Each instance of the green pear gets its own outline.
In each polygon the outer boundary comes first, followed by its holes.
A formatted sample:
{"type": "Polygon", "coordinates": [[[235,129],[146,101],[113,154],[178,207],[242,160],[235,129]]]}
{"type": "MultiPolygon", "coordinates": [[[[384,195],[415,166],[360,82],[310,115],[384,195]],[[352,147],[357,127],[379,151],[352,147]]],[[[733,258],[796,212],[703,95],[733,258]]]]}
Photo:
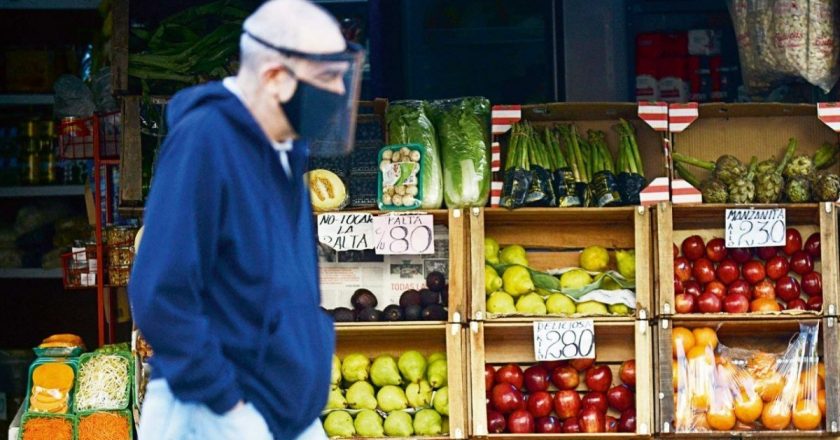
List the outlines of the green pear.
{"type": "Polygon", "coordinates": [[[594,301],[589,301],[577,304],[576,313],[580,314],[593,315],[604,315],[609,314],[607,306],[602,303],[594,301]]]}
{"type": "Polygon", "coordinates": [[[609,312],[613,314],[620,315],[629,315],[633,312],[628,306],[622,303],[612,304],[608,306],[609,312]]]}
{"type": "Polygon", "coordinates": [[[328,410],[344,409],[348,406],[345,398],[340,388],[336,386],[332,386],[328,396],[328,400],[325,409],[328,410]]]}
{"type": "Polygon", "coordinates": [[[437,436],[443,433],[442,419],[439,413],[432,409],[424,409],[416,412],[414,419],[414,430],[416,435],[423,436],[437,436]]]}
{"type": "Polygon", "coordinates": [[[503,280],[492,266],[486,265],[485,268],[485,292],[489,294],[498,290],[502,288],[503,284],[503,280]]]}
{"type": "Polygon", "coordinates": [[[447,385],[448,369],[448,365],[446,360],[440,360],[440,359],[429,365],[427,372],[427,379],[432,388],[437,389],[447,385]]]}
{"type": "Polygon", "coordinates": [[[418,383],[413,383],[408,385],[406,389],[406,396],[411,407],[416,408],[423,408],[428,407],[431,403],[432,399],[433,389],[427,380],[422,380],[418,383]]]}
{"type": "Polygon", "coordinates": [[[493,265],[497,265],[500,263],[499,256],[499,244],[493,239],[489,237],[485,237],[484,241],[485,249],[485,261],[493,265]]]}
{"type": "Polygon", "coordinates": [[[357,435],[363,437],[384,437],[383,421],[381,416],[375,411],[366,409],[359,412],[356,416],[354,424],[357,435]]]}
{"type": "Polygon", "coordinates": [[[344,380],[350,383],[367,380],[369,376],[370,366],[370,360],[366,355],[360,354],[350,354],[344,358],[341,367],[341,372],[344,380]]]}
{"type": "Polygon", "coordinates": [[[339,358],[334,354],[332,358],[331,381],[331,385],[339,385],[342,377],[341,372],[341,362],[339,358]]]}
{"type": "Polygon", "coordinates": [[[444,435],[448,435],[449,433],[450,428],[449,423],[449,417],[442,417],[442,434],[444,435]]]}
{"type": "Polygon", "coordinates": [[[526,267],[519,265],[514,265],[507,268],[502,275],[504,291],[514,297],[516,297],[531,292],[535,289],[530,273],[526,267]]]}
{"type": "Polygon", "coordinates": [[[445,353],[441,352],[435,352],[437,353],[433,353],[427,358],[427,362],[430,364],[435,361],[441,359],[446,359],[447,357],[445,353]]]}
{"type": "Polygon", "coordinates": [[[346,393],[346,400],[349,407],[353,409],[375,409],[378,403],[375,397],[373,386],[367,382],[359,381],[350,386],[346,393]]]}
{"type": "Polygon", "coordinates": [[[615,253],[618,270],[620,274],[629,280],[634,280],[636,275],[636,265],[635,250],[616,250],[615,253]]]}
{"type": "Polygon", "coordinates": [[[500,260],[502,264],[513,264],[525,266],[529,266],[528,265],[527,255],[525,250],[522,246],[516,245],[511,245],[503,249],[500,254],[500,260]]]}
{"type": "Polygon", "coordinates": [[[546,301],[547,313],[551,314],[572,315],[576,312],[576,307],[574,301],[569,297],[560,293],[551,294],[546,301]]]}
{"type": "Polygon", "coordinates": [[[448,386],[444,386],[438,390],[434,393],[433,402],[433,406],[436,411],[442,415],[449,416],[448,386]]]}
{"type": "Polygon", "coordinates": [[[325,431],[328,437],[332,438],[337,437],[354,437],[356,434],[353,417],[348,412],[344,411],[335,411],[329,413],[324,420],[323,425],[325,431]]]}
{"type": "Polygon", "coordinates": [[[393,385],[385,385],[378,391],[377,396],[378,408],[382,411],[386,413],[393,411],[398,411],[406,409],[408,406],[408,401],[405,393],[403,389],[393,385]]]}
{"type": "Polygon", "coordinates": [[[574,269],[563,273],[560,278],[561,289],[576,290],[593,283],[592,275],[581,269],[574,269]]]}
{"type": "Polygon", "coordinates": [[[409,383],[416,383],[423,379],[427,364],[425,357],[417,351],[412,350],[404,352],[399,358],[398,367],[400,372],[405,380],[409,383]]]}
{"type": "Polygon", "coordinates": [[[384,423],[384,432],[387,437],[401,437],[406,438],[411,436],[414,434],[413,423],[411,415],[403,411],[396,411],[389,413],[384,423]]]}
{"type": "Polygon", "coordinates": [[[488,313],[499,314],[515,314],[516,310],[513,297],[505,292],[499,291],[493,293],[488,297],[486,306],[488,313]]]}
{"type": "Polygon", "coordinates": [[[545,315],[547,312],[546,304],[542,297],[536,293],[532,293],[519,297],[516,303],[516,310],[521,313],[526,314],[541,315],[545,315]]]}
{"type": "Polygon", "coordinates": [[[402,381],[396,360],[392,357],[388,355],[382,355],[373,360],[370,370],[370,376],[372,381],[375,386],[380,387],[387,385],[400,385],[402,381]]]}

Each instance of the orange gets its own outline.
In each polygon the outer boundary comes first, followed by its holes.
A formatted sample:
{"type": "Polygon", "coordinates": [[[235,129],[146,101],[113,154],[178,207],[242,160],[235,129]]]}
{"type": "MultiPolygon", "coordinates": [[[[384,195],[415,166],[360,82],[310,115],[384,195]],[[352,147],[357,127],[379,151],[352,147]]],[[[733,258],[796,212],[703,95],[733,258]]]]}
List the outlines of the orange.
{"type": "Polygon", "coordinates": [[[818,405],[819,408],[821,413],[825,416],[826,410],[825,411],[826,399],[826,392],[824,389],[818,391],[817,399],[818,405]]]}
{"type": "Polygon", "coordinates": [[[781,308],[774,298],[759,298],[752,301],[750,305],[750,312],[776,312],[781,311],[781,308]]]}
{"type": "Polygon", "coordinates": [[[739,421],[746,424],[750,424],[756,421],[761,416],[764,403],[758,394],[754,392],[749,393],[741,392],[736,398],[734,402],[734,411],[735,415],[739,421]]]}
{"type": "Polygon", "coordinates": [[[782,430],[786,428],[790,425],[791,417],[791,412],[788,404],[785,403],[780,400],[775,400],[765,405],[762,412],[761,421],[765,428],[769,430],[782,430]]]}
{"type": "Polygon", "coordinates": [[[706,420],[712,429],[720,431],[726,431],[730,430],[735,426],[736,420],[736,415],[731,407],[724,405],[714,406],[706,413],[706,420]]]}
{"type": "Polygon", "coordinates": [[[819,362],[817,366],[817,369],[818,375],[821,379],[825,380],[825,367],[824,363],[820,362],[819,362]]]}
{"type": "Polygon", "coordinates": [[[792,418],[794,427],[799,430],[813,430],[820,426],[822,414],[817,403],[812,400],[804,399],[798,401],[793,409],[792,418]]]}
{"type": "Polygon", "coordinates": [[[716,332],[712,328],[708,327],[703,327],[699,328],[695,328],[692,332],[694,336],[696,346],[699,346],[703,347],[707,346],[711,346],[712,350],[714,351],[718,344],[718,340],[716,332]]]}
{"type": "Polygon", "coordinates": [[[823,378],[820,377],[815,369],[812,369],[808,371],[802,372],[797,389],[797,399],[813,399],[816,392],[825,389],[825,384],[823,378]]]}
{"type": "Polygon", "coordinates": [[[696,345],[687,352],[687,357],[690,364],[698,361],[711,366],[715,364],[715,357],[710,347],[704,346],[696,345]]]}
{"type": "Polygon", "coordinates": [[[769,402],[777,398],[783,391],[785,382],[783,377],[777,372],[771,372],[767,376],[757,380],[755,386],[755,390],[762,398],[765,402],[769,402]]]}
{"type": "Polygon", "coordinates": [[[673,354],[675,358],[677,357],[678,347],[681,346],[684,353],[688,353],[695,345],[695,339],[692,331],[684,327],[675,327],[672,331],[672,342],[673,354]]]}

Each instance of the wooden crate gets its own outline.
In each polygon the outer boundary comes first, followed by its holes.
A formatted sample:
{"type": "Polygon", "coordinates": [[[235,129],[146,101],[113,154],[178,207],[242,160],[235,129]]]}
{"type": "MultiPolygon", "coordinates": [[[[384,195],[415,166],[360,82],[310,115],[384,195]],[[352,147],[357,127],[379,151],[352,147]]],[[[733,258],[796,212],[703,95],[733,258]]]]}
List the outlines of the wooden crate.
{"type": "MultiPolygon", "coordinates": [[[[682,319],[708,319],[712,316],[717,317],[748,319],[765,319],[769,316],[787,317],[836,316],[838,301],[838,259],[837,208],[831,203],[818,204],[754,205],[755,208],[786,208],[787,227],[796,227],[803,236],[803,243],[811,233],[821,232],[821,257],[814,269],[822,273],[823,293],[824,302],[822,312],[800,311],[784,311],[775,313],[715,314],[674,314],[674,285],[673,280],[674,242],[678,247],[686,237],[696,234],[701,236],[705,242],[714,237],[724,237],[725,217],[725,209],[736,207],[736,205],[702,204],[698,205],[673,205],[669,202],[659,203],[656,209],[656,259],[657,265],[656,316],[671,316],[682,319]]],[[[737,205],[740,208],[748,208],[752,205],[737,205]]]]}
{"type": "Polygon", "coordinates": [[[348,324],[336,328],[336,353],[342,360],[347,354],[358,353],[367,355],[372,359],[377,356],[387,354],[397,358],[405,351],[416,350],[427,356],[435,352],[446,352],[448,366],[449,412],[450,435],[443,437],[414,437],[421,439],[467,439],[467,368],[465,355],[464,328],[461,324],[434,323],[434,324],[392,325],[385,328],[380,325],[348,324]]]}
{"type": "Polygon", "coordinates": [[[661,438],[676,437],[682,439],[691,439],[762,437],[782,438],[823,437],[839,438],[838,429],[840,418],[840,383],[834,380],[840,367],[840,353],[838,349],[838,326],[836,317],[818,318],[814,317],[797,320],[780,320],[776,319],[754,320],[731,319],[710,321],[684,320],[679,319],[659,318],[655,330],[656,406],[656,435],[661,438]],[[675,410],[672,365],[672,328],[680,326],[689,328],[704,327],[721,327],[717,330],[720,343],[731,347],[748,348],[763,348],[767,350],[780,351],[786,348],[791,337],[799,330],[799,322],[806,323],[820,323],[820,354],[826,370],[826,417],[823,431],[762,431],[698,432],[676,433],[673,424],[675,410]]]}
{"type": "MultiPolygon", "coordinates": [[[[592,439],[607,438],[622,439],[651,437],[653,430],[653,378],[652,333],[650,322],[645,320],[620,322],[600,319],[595,320],[596,360],[597,364],[608,364],[613,372],[613,385],[621,384],[617,371],[624,360],[636,359],[636,401],[637,433],[561,434],[488,434],[486,422],[486,393],[484,377],[485,364],[503,365],[508,363],[535,364],[533,341],[533,321],[470,322],[468,354],[471,414],[470,425],[472,438],[506,439],[592,439]]],[[[585,388],[582,383],[580,390],[585,388]]]]}
{"type": "MultiPolygon", "coordinates": [[[[546,270],[578,265],[579,253],[585,246],[600,245],[610,250],[636,248],[636,319],[646,319],[650,316],[653,292],[652,229],[652,213],[647,207],[632,207],[598,208],[525,208],[512,211],[500,208],[473,209],[470,216],[471,278],[470,319],[478,321],[522,319],[493,317],[486,312],[486,295],[484,285],[484,237],[491,237],[498,241],[501,248],[507,245],[520,244],[528,251],[529,265],[538,270],[546,270]]],[[[632,320],[633,316],[621,317],[611,316],[614,320],[632,320]]]]}

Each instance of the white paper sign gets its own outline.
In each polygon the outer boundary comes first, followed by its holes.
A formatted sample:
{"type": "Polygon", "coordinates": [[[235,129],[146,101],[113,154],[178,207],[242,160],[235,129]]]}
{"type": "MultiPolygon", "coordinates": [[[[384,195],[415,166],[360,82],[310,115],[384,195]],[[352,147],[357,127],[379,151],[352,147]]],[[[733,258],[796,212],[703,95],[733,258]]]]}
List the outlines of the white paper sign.
{"type": "Polygon", "coordinates": [[[373,227],[373,216],[368,213],[327,213],[318,215],[317,223],[318,241],[337,251],[358,250],[372,249],[374,244],[373,227]]]}
{"type": "Polygon", "coordinates": [[[432,215],[382,215],[373,218],[373,227],[375,235],[375,250],[377,254],[386,255],[421,255],[434,253],[434,228],[432,215]]]}
{"type": "Polygon", "coordinates": [[[537,321],[533,323],[534,330],[533,335],[535,357],[537,361],[548,361],[584,358],[595,358],[595,330],[593,320],[589,319],[581,320],[551,321],[537,321]]]}
{"type": "Polygon", "coordinates": [[[725,232],[726,247],[733,248],[764,247],[784,246],[786,239],[786,209],[726,209],[725,232]]]}

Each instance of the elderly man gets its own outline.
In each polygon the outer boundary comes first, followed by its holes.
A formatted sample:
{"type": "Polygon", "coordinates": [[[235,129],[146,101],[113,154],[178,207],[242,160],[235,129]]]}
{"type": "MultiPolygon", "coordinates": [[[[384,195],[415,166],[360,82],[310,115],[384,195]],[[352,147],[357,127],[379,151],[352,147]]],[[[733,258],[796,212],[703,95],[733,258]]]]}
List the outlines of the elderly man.
{"type": "Polygon", "coordinates": [[[350,143],[362,51],[355,46],[347,46],[334,19],[318,7],[303,0],[271,0],[246,19],[241,40],[241,68],[237,77],[188,89],[174,96],[167,110],[170,132],[161,153],[146,211],[144,242],[137,254],[129,288],[136,323],[156,352],[152,360],[153,378],[148,387],[141,417],[140,440],[213,439],[324,439],[318,416],[328,395],[334,337],[331,319],[321,311],[313,223],[304,174],[309,154],[346,152],[350,143]]]}

